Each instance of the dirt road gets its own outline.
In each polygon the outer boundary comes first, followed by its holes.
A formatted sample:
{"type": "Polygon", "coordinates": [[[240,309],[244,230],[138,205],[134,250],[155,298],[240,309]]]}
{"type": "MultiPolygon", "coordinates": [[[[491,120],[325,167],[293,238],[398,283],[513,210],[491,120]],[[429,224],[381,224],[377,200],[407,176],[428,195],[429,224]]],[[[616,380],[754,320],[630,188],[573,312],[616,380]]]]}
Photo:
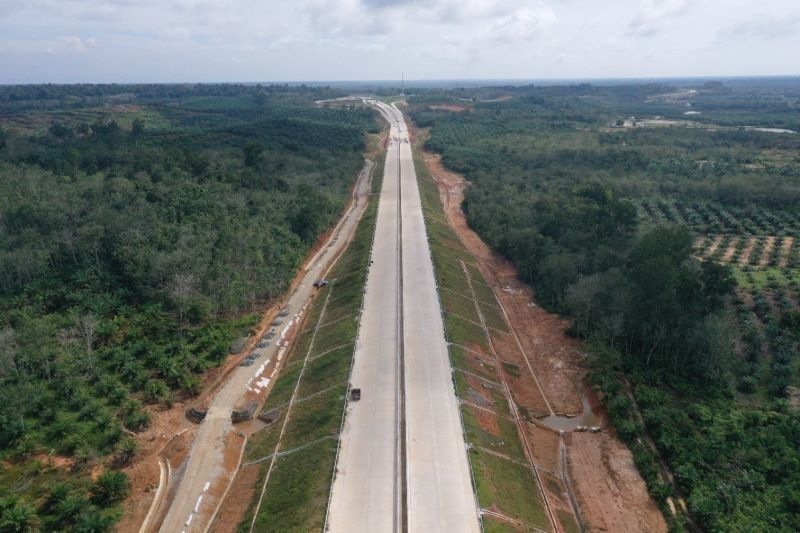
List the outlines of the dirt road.
{"type": "MultiPolygon", "coordinates": [[[[193,531],[205,532],[216,513],[219,502],[234,474],[238,461],[231,461],[231,450],[235,458],[242,444],[230,419],[232,410],[255,388],[268,386],[280,366],[285,347],[274,341],[268,348],[261,349],[255,365],[248,367],[238,367],[227,377],[227,381],[218,388],[208,407],[208,413],[198,429],[179,479],[175,479],[177,489],[159,531],[168,533],[193,531]]],[[[313,282],[322,277],[349,240],[367,204],[370,174],[368,165],[354,189],[354,199],[325,244],[307,266],[300,282],[289,296],[285,306],[288,311],[287,322],[277,328],[279,334],[276,338],[282,338],[293,323],[300,319],[313,292],[313,282]]]]}

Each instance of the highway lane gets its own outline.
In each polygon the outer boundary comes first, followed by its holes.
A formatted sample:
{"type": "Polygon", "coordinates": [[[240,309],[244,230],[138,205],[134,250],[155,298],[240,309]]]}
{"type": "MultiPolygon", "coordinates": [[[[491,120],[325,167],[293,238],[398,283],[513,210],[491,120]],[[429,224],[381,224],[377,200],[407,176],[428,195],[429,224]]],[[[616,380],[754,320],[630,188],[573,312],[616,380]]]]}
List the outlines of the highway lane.
{"type": "Polygon", "coordinates": [[[421,532],[434,531],[477,532],[480,526],[444,333],[442,319],[407,129],[401,112],[394,107],[373,101],[390,124],[391,128],[373,252],[373,264],[369,273],[352,377],[353,386],[362,388],[362,400],[348,403],[328,521],[331,532],[403,531],[421,532]]]}
{"type": "MultiPolygon", "coordinates": [[[[399,526],[400,498],[398,417],[399,355],[399,279],[398,142],[390,140],[385,161],[383,184],[380,195],[370,269],[366,281],[364,300],[351,377],[352,386],[362,389],[362,400],[348,403],[340,443],[336,477],[333,484],[329,510],[328,523],[331,531],[353,531],[376,532],[396,530],[399,526]]],[[[396,128],[392,125],[389,139],[396,137],[396,128]]]]}
{"type": "Polygon", "coordinates": [[[399,110],[394,110],[401,123],[399,129],[402,200],[403,303],[405,378],[406,386],[405,401],[407,432],[408,530],[414,532],[442,531],[475,532],[480,530],[478,510],[472,486],[466,448],[452,375],[430,249],[427,239],[414,163],[405,123],[399,110]]]}
{"type": "MultiPolygon", "coordinates": [[[[236,472],[226,471],[223,465],[226,440],[235,429],[230,420],[232,410],[244,395],[247,387],[253,380],[258,365],[269,358],[271,362],[260,375],[270,376],[272,370],[279,366],[277,342],[272,342],[269,348],[258,350],[261,355],[254,367],[238,367],[216,394],[210,404],[207,415],[194,437],[183,474],[178,483],[177,490],[159,530],[164,533],[193,532],[206,532],[217,511],[219,500],[212,495],[222,493],[236,472]]],[[[371,167],[367,164],[354,189],[354,198],[349,208],[340,220],[328,241],[309,263],[303,279],[290,295],[285,306],[289,311],[289,317],[295,317],[302,312],[314,291],[312,283],[324,275],[352,236],[358,221],[366,208],[369,176],[371,167]]]]}

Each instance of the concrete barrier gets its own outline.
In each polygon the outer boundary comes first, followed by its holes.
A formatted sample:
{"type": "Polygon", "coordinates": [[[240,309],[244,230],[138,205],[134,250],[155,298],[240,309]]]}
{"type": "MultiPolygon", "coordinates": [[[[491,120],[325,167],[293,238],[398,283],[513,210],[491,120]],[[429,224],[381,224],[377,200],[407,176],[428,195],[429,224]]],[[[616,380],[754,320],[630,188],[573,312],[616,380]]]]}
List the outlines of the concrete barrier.
{"type": "Polygon", "coordinates": [[[247,406],[243,407],[238,407],[233,410],[231,414],[231,419],[233,423],[235,423],[250,420],[253,418],[257,408],[257,403],[254,401],[250,401],[247,406]]]}
{"type": "Polygon", "coordinates": [[[199,408],[192,406],[187,409],[185,414],[187,418],[191,421],[195,423],[199,423],[203,421],[207,414],[208,408],[199,408]]]}

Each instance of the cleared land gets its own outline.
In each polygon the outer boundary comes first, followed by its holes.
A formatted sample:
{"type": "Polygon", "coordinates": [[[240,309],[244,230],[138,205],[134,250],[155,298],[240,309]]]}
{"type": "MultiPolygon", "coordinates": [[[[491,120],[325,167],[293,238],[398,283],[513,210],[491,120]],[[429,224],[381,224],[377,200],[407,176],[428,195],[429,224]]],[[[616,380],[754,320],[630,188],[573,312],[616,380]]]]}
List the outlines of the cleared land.
{"type": "Polygon", "coordinates": [[[214,531],[227,531],[239,523],[242,531],[320,530],[324,523],[337,449],[337,441],[342,419],[357,327],[377,211],[377,201],[371,200],[350,243],[328,275],[331,283],[319,291],[287,356],[286,365],[278,376],[261,412],[261,418],[269,423],[249,439],[235,487],[224,507],[233,509],[230,516],[215,526],[214,531]]]}
{"type": "MultiPolygon", "coordinates": [[[[269,347],[258,351],[257,370],[252,367],[237,367],[215,394],[208,407],[208,414],[197,431],[180,478],[176,478],[177,488],[160,529],[165,532],[182,531],[204,531],[213,519],[234,476],[242,443],[240,439],[234,447],[234,426],[231,422],[231,411],[244,400],[251,397],[255,400],[262,392],[252,390],[256,381],[267,379],[265,391],[269,390],[270,382],[280,367],[285,348],[278,346],[279,342],[272,342],[269,347]]],[[[363,183],[369,179],[368,173],[362,173],[360,182],[354,190],[354,200],[333,232],[328,242],[310,262],[302,280],[286,302],[287,315],[294,318],[286,325],[281,325],[285,333],[301,317],[313,292],[312,282],[321,277],[329,268],[331,262],[341,253],[354,231],[367,205],[366,191],[370,190],[363,183]]]]}
{"type": "Polygon", "coordinates": [[[639,217],[653,225],[675,224],[685,226],[698,235],[695,241],[695,253],[700,259],[729,264],[733,267],[740,288],[746,292],[758,293],[764,290],[767,285],[772,288],[795,288],[800,286],[800,246],[797,239],[800,234],[800,218],[796,213],[761,206],[757,209],[727,206],[714,202],[688,202],[648,199],[637,202],[639,217]]]}
{"type": "MultiPolygon", "coordinates": [[[[561,447],[559,435],[537,421],[551,413],[581,414],[582,408],[579,386],[585,372],[577,343],[566,336],[567,322],[532,304],[532,290],[517,280],[513,267],[493,253],[468,226],[460,209],[465,183],[461,177],[444,169],[438,157],[430,156],[418,162],[427,219],[447,321],[447,330],[468,440],[473,447],[470,454],[486,531],[504,531],[530,527],[548,530],[577,531],[580,527],[596,531],[611,526],[613,530],[666,531],[666,524],[630,457],[630,451],[609,432],[578,433],[580,446],[574,446],[569,438],[561,447]],[[463,302],[447,294],[470,295],[461,261],[468,270],[485,323],[500,326],[485,333],[468,317],[463,317],[463,302]],[[508,429],[507,404],[517,409],[524,421],[525,433],[516,432],[517,445],[509,444],[514,433],[508,429]],[[514,459],[516,451],[523,447],[526,438],[533,453],[525,460],[514,459]],[[505,380],[511,393],[502,400],[498,392],[505,380]],[[492,360],[492,345],[501,364],[492,360]],[[511,324],[518,339],[509,333],[511,324]]],[[[603,409],[592,401],[593,414],[605,425],[603,409]]]]}

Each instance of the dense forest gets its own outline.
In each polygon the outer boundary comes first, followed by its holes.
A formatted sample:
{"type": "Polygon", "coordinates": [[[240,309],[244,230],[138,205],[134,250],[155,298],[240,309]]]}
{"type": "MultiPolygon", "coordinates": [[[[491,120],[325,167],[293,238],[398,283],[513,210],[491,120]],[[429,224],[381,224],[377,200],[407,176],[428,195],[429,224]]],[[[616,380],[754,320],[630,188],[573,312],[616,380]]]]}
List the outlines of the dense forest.
{"type": "Polygon", "coordinates": [[[570,333],[586,340],[594,383],[601,391],[620,436],[627,441],[652,494],[661,501],[673,528],[697,527],[711,531],[800,530],[800,307],[800,230],[800,132],[800,92],[796,82],[767,80],[762,84],[708,83],[685,87],[658,84],[550,87],[505,87],[421,92],[410,101],[413,120],[430,133],[426,147],[442,154],[444,163],[471,181],[463,206],[469,223],[488,244],[516,263],[520,277],[533,285],[538,303],[574,319],[570,333]],[[688,513],[671,514],[666,498],[686,497],[688,513]],[[674,483],[659,477],[659,459],[663,458],[674,475],[674,483]],[[656,442],[658,458],[642,440],[656,442]]]}
{"type": "Polygon", "coordinates": [[[363,160],[366,136],[380,127],[373,113],[364,109],[325,108],[314,101],[339,95],[330,90],[280,86],[193,85],[0,87],[0,461],[0,531],[103,531],[119,518],[118,502],[126,496],[129,482],[118,469],[137,453],[133,433],[148,427],[150,408],[199,392],[202,373],[220,364],[257,317],[258,305],[282,293],[311,244],[338,218],[363,160]],[[105,472],[93,481],[89,473],[100,467],[105,472]],[[71,464],[71,473],[53,466],[62,463],[71,464]]]}

